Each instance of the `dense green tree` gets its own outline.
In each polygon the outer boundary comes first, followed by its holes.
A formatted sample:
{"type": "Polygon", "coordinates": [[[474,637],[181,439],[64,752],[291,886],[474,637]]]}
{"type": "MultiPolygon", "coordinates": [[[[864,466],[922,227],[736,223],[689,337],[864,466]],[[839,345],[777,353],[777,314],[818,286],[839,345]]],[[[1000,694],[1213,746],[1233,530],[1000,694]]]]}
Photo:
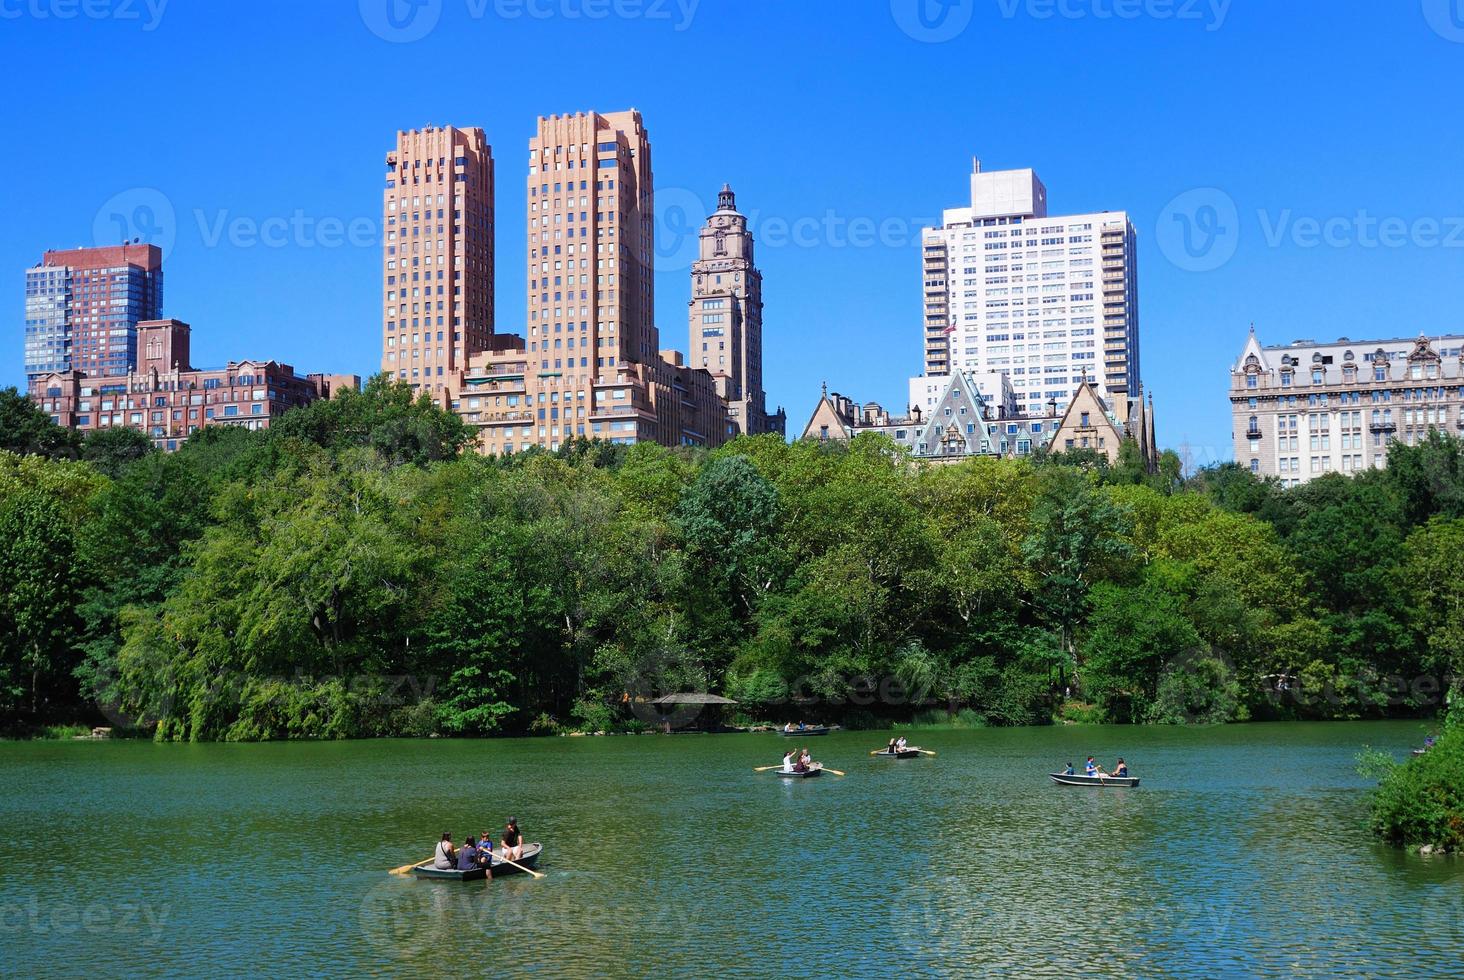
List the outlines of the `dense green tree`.
{"type": "Polygon", "coordinates": [[[30,399],[11,386],[0,390],[0,450],[13,453],[39,455],[51,458],[75,458],[79,448],[79,440],[73,431],[58,425],[30,399]]]}
{"type": "Polygon", "coordinates": [[[1105,576],[1122,575],[1134,551],[1129,539],[1130,521],[1128,514],[1099,491],[1081,471],[1055,467],[1047,472],[1033,511],[1031,532],[1022,545],[1022,554],[1032,583],[1033,603],[1043,618],[1058,634],[1066,662],[1059,665],[1058,686],[1064,686],[1069,670],[1076,685],[1081,687],[1083,666],[1075,640],[1075,632],[1087,612],[1088,594],[1094,582],[1105,576]]]}
{"type": "Polygon", "coordinates": [[[94,430],[87,434],[81,443],[80,457],[100,472],[115,479],[131,464],[155,451],[152,441],[140,430],[119,426],[94,430]]]}

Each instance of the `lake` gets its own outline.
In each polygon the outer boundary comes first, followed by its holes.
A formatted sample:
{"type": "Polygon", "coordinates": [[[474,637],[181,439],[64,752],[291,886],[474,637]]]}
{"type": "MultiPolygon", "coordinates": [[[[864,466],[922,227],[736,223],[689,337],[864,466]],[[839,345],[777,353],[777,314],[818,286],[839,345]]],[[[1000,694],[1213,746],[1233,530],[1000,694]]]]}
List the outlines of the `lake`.
{"type": "Polygon", "coordinates": [[[1425,734],[1422,723],[1244,724],[1221,728],[1065,727],[910,733],[938,756],[902,762],[868,757],[889,735],[845,732],[806,741],[816,757],[849,774],[792,781],[752,772],[798,742],[767,734],[232,745],[155,745],[143,742],[0,743],[0,974],[11,976],[303,975],[792,976],[1413,976],[1464,975],[1464,861],[1405,854],[1374,843],[1364,830],[1368,781],[1355,774],[1355,755],[1366,744],[1402,755],[1425,734]],[[544,849],[542,881],[519,875],[488,883],[427,882],[387,875],[385,869],[428,856],[438,835],[497,831],[511,813],[544,849]],[[1122,754],[1144,783],[1138,790],[1056,788],[1044,774],[1093,753],[1106,765],[1122,754]]]}

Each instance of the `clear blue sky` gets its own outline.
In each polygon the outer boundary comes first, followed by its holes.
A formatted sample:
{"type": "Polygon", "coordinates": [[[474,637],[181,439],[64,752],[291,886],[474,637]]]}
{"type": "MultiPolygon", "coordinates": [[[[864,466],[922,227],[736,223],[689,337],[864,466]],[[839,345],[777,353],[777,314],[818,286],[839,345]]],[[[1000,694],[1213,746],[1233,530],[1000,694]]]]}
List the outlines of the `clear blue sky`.
{"type": "Polygon", "coordinates": [[[0,0],[0,53],[10,81],[0,120],[9,136],[0,259],[10,283],[2,383],[22,383],[23,272],[47,248],[115,241],[113,213],[166,239],[166,313],[193,323],[196,364],[269,355],[308,370],[372,373],[379,363],[379,215],[384,155],[397,128],[436,124],[484,127],[498,159],[498,330],[520,332],[524,310],[524,157],[536,114],[638,107],[651,132],[662,226],[656,308],[665,346],[686,347],[686,229],[728,180],[754,222],[765,279],[767,390],[801,430],[823,381],[858,398],[903,406],[906,377],[921,368],[918,224],[964,202],[971,155],[993,168],[1033,166],[1045,180],[1055,213],[1127,208],[1139,230],[1143,375],[1157,401],[1160,442],[1191,445],[1197,461],[1230,454],[1226,371],[1254,320],[1264,341],[1464,332],[1464,0],[1417,0],[1343,5],[1315,0],[923,0],[849,0],[417,0],[388,21],[385,0],[233,3],[162,0],[0,0]],[[295,222],[274,245],[255,240],[250,223],[295,222]]]}

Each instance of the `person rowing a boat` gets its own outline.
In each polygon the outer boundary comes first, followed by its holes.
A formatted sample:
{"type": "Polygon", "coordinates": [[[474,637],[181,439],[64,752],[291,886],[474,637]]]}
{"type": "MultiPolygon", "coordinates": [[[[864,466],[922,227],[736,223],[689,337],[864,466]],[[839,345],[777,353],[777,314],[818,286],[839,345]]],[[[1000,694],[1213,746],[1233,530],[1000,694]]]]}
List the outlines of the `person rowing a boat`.
{"type": "Polygon", "coordinates": [[[503,850],[503,855],[506,859],[517,861],[523,856],[522,836],[515,817],[509,817],[505,829],[500,836],[503,850]]]}
{"type": "Polygon", "coordinates": [[[903,736],[899,736],[895,745],[895,750],[898,752],[904,752],[907,748],[907,739],[903,736]]]}
{"type": "Polygon", "coordinates": [[[1085,774],[1090,777],[1106,776],[1107,774],[1096,764],[1094,756],[1088,756],[1085,766],[1085,774]]]}
{"type": "Polygon", "coordinates": [[[439,870],[452,870],[456,865],[456,852],[452,844],[452,837],[450,833],[444,832],[434,852],[433,867],[439,870]]]}

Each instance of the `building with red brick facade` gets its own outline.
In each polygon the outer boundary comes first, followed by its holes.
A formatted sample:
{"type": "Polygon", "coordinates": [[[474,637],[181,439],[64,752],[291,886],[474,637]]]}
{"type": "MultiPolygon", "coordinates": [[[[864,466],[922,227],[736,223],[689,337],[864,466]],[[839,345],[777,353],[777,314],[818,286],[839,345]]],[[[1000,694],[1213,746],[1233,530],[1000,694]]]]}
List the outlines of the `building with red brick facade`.
{"type": "Polygon", "coordinates": [[[286,410],[328,397],[342,386],[360,384],[354,376],[315,374],[299,377],[291,366],[271,359],[242,359],[218,368],[194,368],[190,360],[190,325],[174,319],[141,322],[136,327],[138,359],[137,368],[123,375],[91,375],[79,370],[45,373],[30,380],[30,396],[57,424],[84,432],[113,427],[129,427],[146,433],[158,448],[173,451],[191,434],[208,425],[230,425],[262,430],[286,410]]]}

